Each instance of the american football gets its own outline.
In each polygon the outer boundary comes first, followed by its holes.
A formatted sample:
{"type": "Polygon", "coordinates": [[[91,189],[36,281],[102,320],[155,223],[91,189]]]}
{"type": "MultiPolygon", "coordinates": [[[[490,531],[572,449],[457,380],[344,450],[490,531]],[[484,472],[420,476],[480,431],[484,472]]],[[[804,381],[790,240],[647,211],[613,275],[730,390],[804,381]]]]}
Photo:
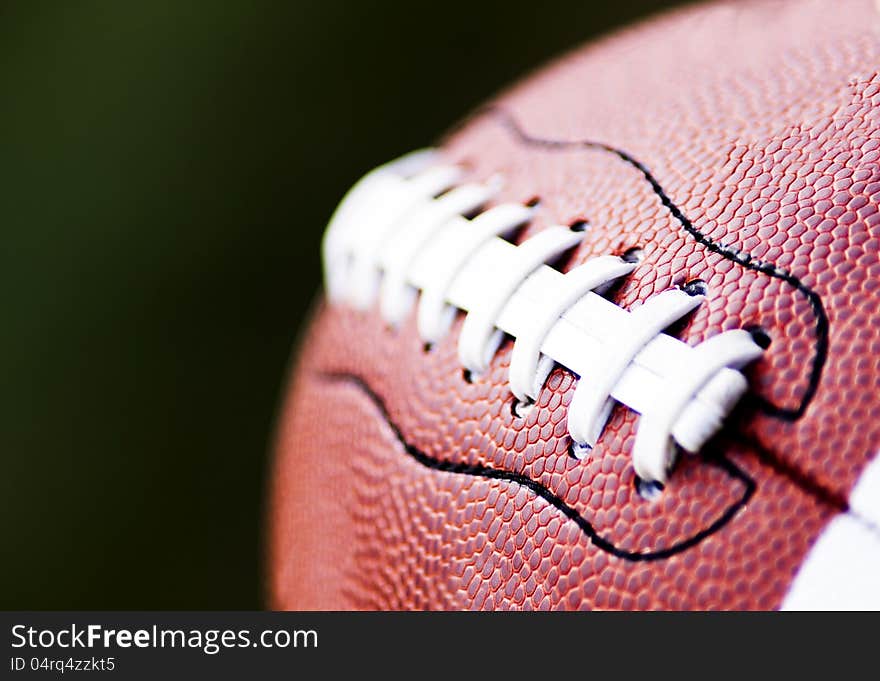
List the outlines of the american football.
{"type": "Polygon", "coordinates": [[[267,575],[271,607],[300,610],[612,609],[617,610],[880,609],[880,33],[880,10],[873,0],[831,2],[720,2],[678,9],[587,44],[488,100],[425,146],[366,173],[331,212],[323,242],[324,285],[294,360],[277,427],[270,486],[267,575]]]}

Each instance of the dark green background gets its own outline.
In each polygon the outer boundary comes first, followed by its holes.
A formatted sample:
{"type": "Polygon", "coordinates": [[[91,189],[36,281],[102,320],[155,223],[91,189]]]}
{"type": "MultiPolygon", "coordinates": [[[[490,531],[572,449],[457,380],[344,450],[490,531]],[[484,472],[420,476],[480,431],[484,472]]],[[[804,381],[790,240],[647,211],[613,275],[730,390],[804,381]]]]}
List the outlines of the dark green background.
{"type": "Polygon", "coordinates": [[[0,346],[2,435],[0,608],[235,609],[262,606],[262,526],[267,450],[290,347],[319,283],[318,239],[335,202],[360,173],[402,152],[425,145],[486,97],[554,55],[598,34],[672,2],[652,1],[601,3],[545,0],[535,3],[340,1],[271,3],[251,0],[106,2],[4,3],[0,8],[0,223],[3,239],[0,346]]]}

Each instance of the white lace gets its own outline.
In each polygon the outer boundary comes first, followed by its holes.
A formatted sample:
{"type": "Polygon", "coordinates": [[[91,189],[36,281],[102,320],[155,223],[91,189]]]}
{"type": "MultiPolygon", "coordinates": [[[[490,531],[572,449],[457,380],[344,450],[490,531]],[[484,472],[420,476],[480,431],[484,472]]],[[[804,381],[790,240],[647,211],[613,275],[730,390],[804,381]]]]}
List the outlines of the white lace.
{"type": "Polygon", "coordinates": [[[726,331],[693,347],[661,332],[697,307],[704,298],[675,288],[665,291],[626,311],[599,294],[636,266],[612,255],[594,258],[564,274],[547,265],[577,245],[583,237],[568,227],[550,227],[517,245],[503,239],[530,220],[535,209],[517,204],[499,204],[468,219],[496,195],[501,185],[498,177],[484,184],[461,184],[461,169],[441,163],[434,151],[419,151],[372,171],[352,188],[333,215],[324,238],[325,286],[329,300],[367,310],[378,300],[381,315],[391,326],[399,325],[417,303],[417,330],[425,344],[439,343],[448,331],[458,311],[467,312],[458,341],[458,354],[463,367],[477,376],[488,368],[506,333],[515,339],[508,373],[511,392],[523,405],[535,402],[553,366],[558,363],[579,376],[566,421],[576,452],[586,452],[598,442],[614,404],[620,402],[641,415],[632,453],[635,473],[644,480],[664,483],[678,447],[694,453],[721,427],[724,419],[747,389],[747,381],[738,370],[763,352],[746,330],[726,331]]]}

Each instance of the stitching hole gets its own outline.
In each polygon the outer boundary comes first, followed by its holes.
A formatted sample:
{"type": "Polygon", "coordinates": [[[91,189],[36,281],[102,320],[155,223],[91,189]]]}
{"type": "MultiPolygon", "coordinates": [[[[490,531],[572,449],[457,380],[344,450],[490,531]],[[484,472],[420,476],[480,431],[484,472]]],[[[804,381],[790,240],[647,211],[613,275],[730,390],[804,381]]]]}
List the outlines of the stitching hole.
{"type": "Polygon", "coordinates": [[[623,261],[628,263],[635,264],[640,263],[644,258],[644,252],[642,248],[638,247],[633,247],[628,249],[620,256],[623,261]]]}
{"type": "Polygon", "coordinates": [[[690,296],[705,296],[708,292],[708,286],[705,281],[698,279],[694,279],[684,284],[682,290],[690,296]]]}
{"type": "Polygon", "coordinates": [[[572,441],[569,446],[568,451],[570,456],[578,460],[584,460],[588,458],[592,450],[591,446],[585,443],[580,443],[572,441]]]}
{"type": "Polygon", "coordinates": [[[771,345],[772,339],[765,329],[759,326],[747,327],[746,329],[750,334],[757,345],[765,351],[771,345]]]}
{"type": "Polygon", "coordinates": [[[656,481],[646,481],[635,475],[634,482],[635,488],[640,497],[647,501],[655,501],[661,496],[664,489],[664,485],[656,481]]]}
{"type": "Polygon", "coordinates": [[[515,418],[524,419],[533,411],[536,402],[530,401],[526,401],[520,400],[514,397],[511,403],[511,413],[515,418]]]}

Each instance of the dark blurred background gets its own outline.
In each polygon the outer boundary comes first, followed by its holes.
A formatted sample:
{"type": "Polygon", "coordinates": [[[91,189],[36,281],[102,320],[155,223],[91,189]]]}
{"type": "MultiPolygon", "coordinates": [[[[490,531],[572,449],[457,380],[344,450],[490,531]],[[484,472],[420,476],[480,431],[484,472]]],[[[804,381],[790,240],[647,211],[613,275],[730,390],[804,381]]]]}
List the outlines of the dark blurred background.
{"type": "Polygon", "coordinates": [[[320,281],[319,242],[325,222],[344,191],[361,173],[407,150],[426,145],[481,101],[554,55],[621,24],[676,3],[654,0],[607,3],[566,0],[512,3],[323,0],[319,1],[105,2],[4,2],[0,7],[0,223],[2,231],[2,326],[0,340],[2,438],[0,586],[3,609],[237,609],[262,607],[262,534],[265,482],[274,415],[292,345],[320,281]]]}

